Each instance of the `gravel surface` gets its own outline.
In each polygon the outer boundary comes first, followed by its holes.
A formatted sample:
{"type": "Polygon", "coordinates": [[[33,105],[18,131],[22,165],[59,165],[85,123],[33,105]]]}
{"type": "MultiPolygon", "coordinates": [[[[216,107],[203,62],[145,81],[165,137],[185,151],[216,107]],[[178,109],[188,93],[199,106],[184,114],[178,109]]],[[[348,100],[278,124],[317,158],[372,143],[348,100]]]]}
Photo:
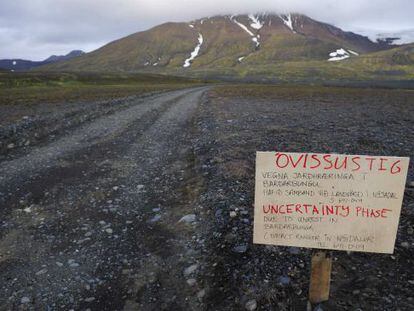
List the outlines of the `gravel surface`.
{"type": "MultiPolygon", "coordinates": [[[[202,132],[201,139],[197,142],[196,153],[206,177],[204,194],[201,204],[208,207],[209,215],[205,231],[210,233],[206,241],[208,252],[203,258],[206,269],[203,278],[210,288],[205,301],[208,310],[237,310],[250,309],[257,304],[257,310],[305,310],[307,306],[307,295],[310,271],[311,250],[302,248],[252,245],[252,237],[255,151],[275,150],[289,152],[308,152],[407,156],[414,157],[414,91],[402,91],[302,88],[275,88],[259,87],[223,87],[211,90],[197,121],[202,132]]],[[[407,185],[394,255],[359,253],[333,252],[334,259],[330,300],[319,306],[315,306],[316,310],[412,310],[414,306],[414,270],[413,266],[414,244],[414,188],[407,185]]],[[[409,170],[409,182],[414,179],[412,161],[409,170]]]]}
{"type": "MultiPolygon", "coordinates": [[[[8,139],[0,166],[0,310],[306,310],[311,250],[301,248],[252,245],[254,164],[256,150],[271,150],[412,156],[414,152],[414,95],[412,91],[312,89],[263,89],[252,87],[195,88],[101,103],[90,103],[89,109],[81,105],[44,115],[30,115],[31,126],[20,126],[27,118],[2,124],[0,134],[8,139]],[[43,131],[36,141],[31,138],[37,130],[43,131]],[[27,138],[34,142],[25,145],[27,138]]],[[[395,251],[393,255],[335,252],[330,301],[312,308],[316,310],[412,310],[414,306],[414,218],[414,187],[407,185],[395,251]]],[[[411,163],[408,181],[414,179],[411,163]]]]}

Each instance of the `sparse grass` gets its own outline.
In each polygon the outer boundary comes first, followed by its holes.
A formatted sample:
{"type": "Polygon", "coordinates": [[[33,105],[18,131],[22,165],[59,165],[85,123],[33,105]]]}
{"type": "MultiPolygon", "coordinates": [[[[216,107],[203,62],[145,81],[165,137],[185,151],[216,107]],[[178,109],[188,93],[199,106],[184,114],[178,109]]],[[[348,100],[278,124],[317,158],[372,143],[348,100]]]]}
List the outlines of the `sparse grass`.
{"type": "Polygon", "coordinates": [[[47,102],[66,102],[94,100],[118,98],[133,95],[138,95],[146,93],[176,89],[202,84],[202,81],[169,76],[141,74],[136,74],[86,73],[49,73],[31,72],[29,73],[0,73],[0,104],[29,104],[47,102]]]}
{"type": "Polygon", "coordinates": [[[414,65],[404,65],[388,64],[379,61],[369,58],[362,58],[360,59],[353,59],[335,63],[326,61],[294,61],[276,62],[268,65],[240,64],[234,67],[222,67],[219,69],[193,69],[189,74],[198,77],[217,77],[226,76],[230,78],[239,79],[248,81],[279,82],[307,82],[311,83],[339,81],[380,81],[391,80],[398,81],[414,79],[414,65]]]}
{"type": "Polygon", "coordinates": [[[316,97],[320,101],[338,101],[338,99],[344,102],[358,98],[365,98],[368,102],[374,96],[380,96],[391,101],[395,98],[408,101],[412,99],[414,95],[414,90],[405,90],[397,89],[393,90],[383,89],[361,88],[336,87],[317,85],[288,85],[244,84],[235,84],[231,85],[225,85],[216,87],[211,91],[213,95],[223,98],[238,98],[242,99],[249,98],[257,98],[261,100],[271,99],[272,100],[295,101],[313,101],[316,97]]]}

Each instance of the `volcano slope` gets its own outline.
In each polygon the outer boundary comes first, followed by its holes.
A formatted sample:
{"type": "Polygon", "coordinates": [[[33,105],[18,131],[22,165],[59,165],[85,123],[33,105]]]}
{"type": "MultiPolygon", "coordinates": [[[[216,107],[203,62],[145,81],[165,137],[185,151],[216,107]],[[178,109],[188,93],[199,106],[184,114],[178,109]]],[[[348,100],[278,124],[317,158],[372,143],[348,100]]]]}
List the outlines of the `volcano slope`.
{"type": "MultiPolygon", "coordinates": [[[[105,113],[56,133],[47,140],[25,146],[17,144],[2,155],[0,166],[0,309],[101,310],[246,310],[304,310],[306,305],[311,250],[252,244],[254,164],[256,150],[279,150],[301,152],[328,152],[404,156],[414,156],[413,106],[414,92],[407,90],[368,90],[343,88],[238,85],[235,86],[199,87],[108,101],[105,105],[114,107],[105,113]]],[[[334,252],[331,299],[321,307],[328,310],[413,310],[414,188],[407,185],[394,255],[334,252]]],[[[14,141],[20,141],[23,118],[10,124],[3,122],[1,130],[14,125],[14,141]]],[[[82,105],[85,115],[98,104],[82,105]]],[[[52,131],[45,121],[43,132],[52,131]]],[[[408,180],[414,178],[411,163],[408,180]]],[[[62,122],[71,116],[62,115],[62,122]]]]}

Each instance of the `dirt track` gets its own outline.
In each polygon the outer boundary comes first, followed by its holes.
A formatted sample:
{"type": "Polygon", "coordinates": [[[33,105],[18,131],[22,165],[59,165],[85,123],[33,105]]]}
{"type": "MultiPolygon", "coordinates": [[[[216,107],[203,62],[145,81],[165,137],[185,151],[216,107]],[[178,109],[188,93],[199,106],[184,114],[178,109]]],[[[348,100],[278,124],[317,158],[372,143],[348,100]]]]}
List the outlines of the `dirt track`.
{"type": "Polygon", "coordinates": [[[185,258],[187,244],[191,239],[192,225],[176,224],[182,216],[194,213],[190,198],[180,191],[187,185],[187,174],[194,178],[191,144],[191,121],[205,89],[194,89],[153,96],[121,110],[86,123],[54,141],[39,147],[35,147],[26,154],[3,162],[0,167],[2,202],[2,230],[0,268],[2,289],[0,299],[4,308],[15,308],[28,296],[35,307],[67,308],[71,306],[103,305],[107,310],[121,308],[128,295],[136,295],[149,280],[157,280],[158,275],[169,274],[161,278],[166,280],[169,289],[177,293],[176,305],[185,306],[184,296],[179,295],[179,285],[186,287],[185,281],[177,283],[176,278],[182,278],[182,269],[177,269],[193,257],[185,258]]]}
{"type": "MultiPolygon", "coordinates": [[[[35,144],[7,150],[0,165],[0,309],[93,310],[241,310],[256,303],[259,310],[303,310],[306,306],[306,295],[309,270],[309,249],[251,245],[254,159],[254,150],[275,150],[377,154],[414,156],[413,94],[407,91],[397,95],[391,91],[342,95],[336,99],[334,92],[305,94],[300,98],[284,95],[262,97],[242,92],[237,96],[212,88],[197,88],[102,104],[109,109],[77,122],[77,116],[88,112],[76,110],[64,118],[71,118],[71,126],[52,125],[35,144]],[[230,211],[236,212],[236,217],[230,217],[230,211]]],[[[413,248],[414,191],[407,187],[395,256],[384,255],[336,253],[331,300],[322,307],[328,310],[410,310],[414,304],[413,248]]],[[[25,139],[35,134],[29,128],[17,125],[25,139]]],[[[16,142],[20,140],[18,131],[6,139],[16,142]]]]}

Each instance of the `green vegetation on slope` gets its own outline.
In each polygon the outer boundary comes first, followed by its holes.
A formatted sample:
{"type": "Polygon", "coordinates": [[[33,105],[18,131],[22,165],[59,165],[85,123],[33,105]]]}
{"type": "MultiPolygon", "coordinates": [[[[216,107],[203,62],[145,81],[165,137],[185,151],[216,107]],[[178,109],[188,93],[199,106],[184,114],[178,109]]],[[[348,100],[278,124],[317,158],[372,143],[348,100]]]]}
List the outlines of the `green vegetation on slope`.
{"type": "Polygon", "coordinates": [[[232,68],[237,72],[243,71],[245,66],[261,66],[266,67],[275,63],[309,61],[327,61],[330,53],[342,48],[354,51],[361,54],[385,49],[390,47],[374,43],[367,38],[356,34],[344,32],[338,28],[314,20],[303,15],[292,14],[292,29],[288,27],[279,15],[271,14],[262,14],[260,18],[262,27],[251,27],[251,21],[247,15],[238,15],[234,16],[226,15],[196,20],[185,23],[168,23],[157,26],[146,31],[139,32],[112,42],[95,51],[70,60],[44,66],[39,70],[54,71],[108,71],[131,72],[153,72],[157,73],[174,72],[185,75],[197,70],[220,71],[232,68]],[[203,38],[200,50],[189,68],[183,68],[184,61],[189,58],[198,43],[199,35],[203,38]]]}
{"type": "MultiPolygon", "coordinates": [[[[251,61],[247,61],[235,66],[199,70],[195,68],[187,74],[196,77],[230,77],[237,79],[248,81],[277,82],[309,82],[348,81],[385,81],[414,80],[414,44],[394,48],[390,50],[365,54],[340,61],[332,62],[325,60],[291,60],[270,62],[265,65],[253,62],[256,57],[260,57],[260,53],[265,53],[259,51],[256,56],[251,55],[251,61]]],[[[283,53],[279,51],[277,53],[283,53]]]]}
{"type": "Polygon", "coordinates": [[[414,80],[414,44],[393,48],[372,42],[368,38],[341,30],[328,24],[324,24],[302,15],[293,15],[293,29],[288,28],[278,15],[262,15],[263,28],[252,29],[248,16],[244,15],[230,16],[226,15],[197,20],[186,23],[167,23],[142,32],[137,33],[110,43],[95,51],[74,59],[49,65],[40,69],[56,71],[138,72],[200,78],[262,82],[293,82],[316,83],[358,81],[407,81],[414,80]],[[183,68],[184,59],[188,58],[196,45],[199,33],[204,37],[199,53],[188,68],[183,68]],[[331,53],[340,49],[347,49],[349,58],[339,61],[328,61],[331,53]],[[253,39],[261,43],[256,45],[253,39]]]}

